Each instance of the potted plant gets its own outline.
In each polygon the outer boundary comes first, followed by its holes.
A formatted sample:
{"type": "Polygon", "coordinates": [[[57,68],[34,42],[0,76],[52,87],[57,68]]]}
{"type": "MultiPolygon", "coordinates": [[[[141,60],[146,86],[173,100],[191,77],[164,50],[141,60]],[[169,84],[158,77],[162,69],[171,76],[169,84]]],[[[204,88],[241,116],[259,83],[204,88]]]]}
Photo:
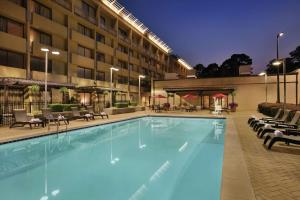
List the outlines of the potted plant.
{"type": "Polygon", "coordinates": [[[237,107],[238,107],[238,104],[234,102],[233,102],[229,104],[231,111],[231,112],[235,112],[237,107]]]}

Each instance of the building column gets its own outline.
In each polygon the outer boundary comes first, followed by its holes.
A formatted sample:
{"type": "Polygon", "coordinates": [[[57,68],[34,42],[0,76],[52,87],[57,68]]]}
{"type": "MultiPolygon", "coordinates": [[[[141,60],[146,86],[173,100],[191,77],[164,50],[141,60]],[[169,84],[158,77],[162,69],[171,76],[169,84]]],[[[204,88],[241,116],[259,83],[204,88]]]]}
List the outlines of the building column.
{"type": "Polygon", "coordinates": [[[26,3],[26,27],[25,25],[26,31],[25,30],[26,34],[26,79],[31,79],[32,77],[31,78],[30,55],[31,50],[30,45],[30,33],[31,15],[31,0],[27,0],[26,3]]]}

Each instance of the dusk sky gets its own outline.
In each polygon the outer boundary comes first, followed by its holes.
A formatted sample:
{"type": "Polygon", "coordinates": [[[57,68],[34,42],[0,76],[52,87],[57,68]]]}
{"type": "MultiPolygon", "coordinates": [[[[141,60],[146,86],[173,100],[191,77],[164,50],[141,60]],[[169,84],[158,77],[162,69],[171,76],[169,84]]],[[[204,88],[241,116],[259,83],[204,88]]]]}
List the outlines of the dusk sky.
{"type": "Polygon", "coordinates": [[[199,63],[206,65],[216,62],[220,64],[234,53],[247,53],[253,60],[254,73],[258,73],[264,69],[269,60],[276,57],[276,33],[282,31],[286,33],[284,37],[280,39],[280,57],[284,56],[288,56],[288,53],[300,45],[300,0],[205,0],[118,0],[123,5],[173,49],[174,53],[180,56],[193,66],[199,63]]]}

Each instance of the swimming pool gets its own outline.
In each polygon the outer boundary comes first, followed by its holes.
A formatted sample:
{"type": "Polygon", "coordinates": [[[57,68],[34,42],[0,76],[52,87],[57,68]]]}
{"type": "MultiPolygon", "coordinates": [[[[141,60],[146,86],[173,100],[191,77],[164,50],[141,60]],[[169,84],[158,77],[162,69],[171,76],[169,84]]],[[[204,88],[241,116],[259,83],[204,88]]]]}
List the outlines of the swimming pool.
{"type": "Polygon", "coordinates": [[[0,193],[3,200],[82,200],[121,200],[125,199],[134,200],[180,200],[184,199],[191,200],[196,199],[211,200],[220,199],[222,168],[223,157],[225,120],[221,119],[162,117],[144,117],[131,120],[76,130],[65,133],[0,145],[0,193]]]}

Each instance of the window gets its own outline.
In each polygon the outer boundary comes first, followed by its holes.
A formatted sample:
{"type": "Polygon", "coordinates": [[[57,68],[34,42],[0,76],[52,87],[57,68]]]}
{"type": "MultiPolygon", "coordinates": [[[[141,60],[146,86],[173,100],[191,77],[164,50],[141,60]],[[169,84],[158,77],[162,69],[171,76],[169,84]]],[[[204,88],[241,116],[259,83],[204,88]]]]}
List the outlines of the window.
{"type": "Polygon", "coordinates": [[[105,74],[105,72],[97,71],[96,76],[96,80],[102,81],[106,81],[105,74]]]}
{"type": "Polygon", "coordinates": [[[127,76],[123,76],[119,75],[118,78],[118,83],[121,84],[127,84],[128,82],[128,77],[127,76]]]}
{"type": "Polygon", "coordinates": [[[24,0],[9,0],[9,1],[18,5],[24,7],[24,0]]]}
{"type": "Polygon", "coordinates": [[[43,44],[50,46],[52,46],[52,39],[51,35],[41,32],[39,32],[40,39],[40,43],[43,44]]]}
{"type": "Polygon", "coordinates": [[[118,66],[124,69],[127,69],[127,63],[123,61],[119,60],[118,61],[118,66]]]}
{"type": "Polygon", "coordinates": [[[97,61],[105,62],[105,54],[98,52],[96,53],[97,57],[97,61]]]}
{"type": "Polygon", "coordinates": [[[92,79],[92,69],[85,68],[81,67],[78,67],[77,70],[77,77],[87,79],[92,79]]]}
{"type": "MultiPolygon", "coordinates": [[[[31,70],[36,71],[45,72],[45,60],[41,58],[33,57],[32,56],[30,62],[31,70]]],[[[48,62],[48,73],[52,73],[52,62],[50,59],[48,62]]]]}
{"type": "Polygon", "coordinates": [[[105,44],[105,36],[99,33],[96,34],[96,39],[97,41],[105,44]]]}
{"type": "Polygon", "coordinates": [[[81,33],[81,34],[89,37],[92,38],[92,30],[80,24],[78,24],[78,32],[81,33]]]}
{"type": "Polygon", "coordinates": [[[138,86],[138,79],[132,78],[130,80],[130,85],[137,86],[138,86]]]}
{"type": "Polygon", "coordinates": [[[122,37],[127,38],[128,37],[128,33],[124,30],[120,28],[119,27],[119,32],[122,37]]]}
{"type": "Polygon", "coordinates": [[[102,16],[100,16],[100,23],[99,21],[100,27],[105,27],[106,25],[106,19],[102,16]]]}
{"type": "Polygon", "coordinates": [[[24,55],[22,54],[9,51],[4,50],[0,50],[0,65],[9,66],[19,68],[24,68],[24,55]]]}
{"type": "Polygon", "coordinates": [[[89,57],[87,58],[92,58],[92,50],[88,48],[84,47],[80,45],[78,45],[78,49],[76,50],[78,50],[78,54],[82,56],[89,57]]]}
{"type": "Polygon", "coordinates": [[[82,2],[82,8],[84,15],[92,18],[95,18],[96,14],[96,9],[87,3],[83,1],[82,2]]]}
{"type": "Polygon", "coordinates": [[[4,17],[0,16],[0,31],[9,33],[10,34],[21,37],[25,36],[24,35],[24,28],[23,24],[17,22],[4,17]]]}
{"type": "Polygon", "coordinates": [[[118,46],[118,50],[121,52],[128,54],[128,48],[127,48],[124,46],[120,44],[118,46]]]}
{"type": "Polygon", "coordinates": [[[34,10],[36,14],[37,12],[37,14],[47,18],[51,20],[52,18],[52,14],[51,9],[37,2],[34,2],[34,10]]]}

